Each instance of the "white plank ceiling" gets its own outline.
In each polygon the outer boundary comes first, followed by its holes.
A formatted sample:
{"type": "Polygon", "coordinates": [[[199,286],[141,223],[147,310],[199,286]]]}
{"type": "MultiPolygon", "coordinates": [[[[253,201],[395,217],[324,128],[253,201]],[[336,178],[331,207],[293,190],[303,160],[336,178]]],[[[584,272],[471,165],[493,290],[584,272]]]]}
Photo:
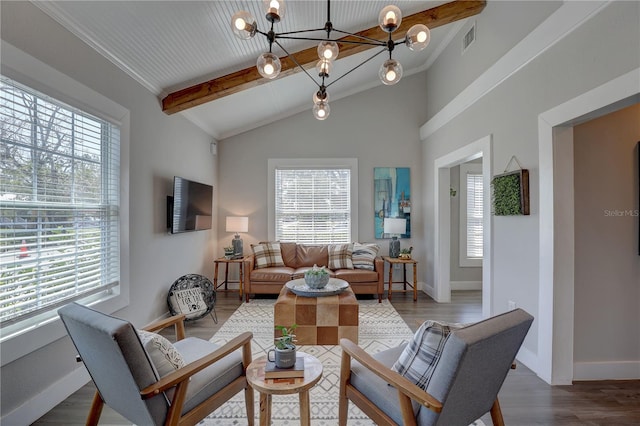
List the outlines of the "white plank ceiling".
{"type": "MultiPolygon", "coordinates": [[[[254,14],[260,30],[267,31],[268,27],[264,14],[262,1],[230,1],[57,1],[33,2],[42,10],[134,78],[161,99],[171,92],[255,65],[256,58],[268,49],[268,42],[259,33],[251,40],[238,40],[231,31],[230,20],[235,11],[246,10],[254,14]]],[[[195,107],[180,113],[218,140],[258,127],[305,110],[311,114],[311,98],[315,86],[303,72],[277,80],[195,107]]],[[[342,1],[331,1],[331,20],[335,28],[350,32],[356,32],[377,25],[378,12],[389,3],[385,1],[342,1]]],[[[463,24],[464,20],[432,30],[431,44],[422,52],[411,52],[402,45],[394,50],[393,57],[402,63],[405,77],[428,67],[463,24]]],[[[310,28],[322,28],[327,18],[326,1],[287,1],[285,18],[273,28],[277,33],[310,28]]],[[[332,101],[382,84],[378,78],[378,69],[387,56],[383,53],[328,89],[332,101]]],[[[339,76],[376,52],[372,50],[336,61],[331,77],[339,76]]],[[[440,5],[447,1],[395,1],[405,16],[440,5]]],[[[285,48],[293,52],[318,44],[312,41],[286,41],[285,48]]],[[[286,55],[275,45],[273,52],[280,56],[286,55]]],[[[340,34],[332,34],[332,38],[339,38],[340,34]]]]}

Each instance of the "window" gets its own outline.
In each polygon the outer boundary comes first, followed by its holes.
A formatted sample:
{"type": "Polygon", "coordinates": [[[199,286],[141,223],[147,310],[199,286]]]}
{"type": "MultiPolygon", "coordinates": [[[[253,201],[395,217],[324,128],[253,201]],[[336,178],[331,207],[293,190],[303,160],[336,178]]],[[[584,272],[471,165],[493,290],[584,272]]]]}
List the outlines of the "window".
{"type": "Polygon", "coordinates": [[[356,188],[357,164],[355,159],[343,159],[335,160],[320,159],[316,160],[269,160],[273,184],[273,208],[270,208],[270,222],[273,226],[273,232],[269,232],[270,238],[275,240],[317,244],[336,243],[344,243],[357,240],[354,229],[357,225],[354,220],[357,215],[357,208],[353,206],[352,200],[357,200],[356,188]]]}
{"type": "Polygon", "coordinates": [[[460,266],[481,266],[483,254],[483,186],[482,165],[478,163],[466,163],[460,165],[460,187],[461,191],[460,206],[460,266]]]}
{"type": "Polygon", "coordinates": [[[68,302],[106,291],[120,283],[119,212],[120,127],[72,107],[2,76],[0,88],[0,320],[3,327],[53,309],[68,302]]]}

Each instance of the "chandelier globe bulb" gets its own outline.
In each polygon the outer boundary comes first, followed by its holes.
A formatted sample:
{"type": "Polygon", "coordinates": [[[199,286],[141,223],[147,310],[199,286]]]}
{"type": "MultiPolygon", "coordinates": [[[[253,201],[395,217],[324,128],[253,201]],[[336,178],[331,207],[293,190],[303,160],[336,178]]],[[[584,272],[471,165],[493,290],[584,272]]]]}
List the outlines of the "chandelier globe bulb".
{"type": "Polygon", "coordinates": [[[379,14],[378,22],[381,29],[385,31],[390,33],[396,30],[400,25],[402,21],[402,14],[400,10],[397,6],[393,5],[388,5],[381,10],[379,14]]]}
{"type": "Polygon", "coordinates": [[[321,60],[324,59],[331,61],[335,60],[339,53],[339,48],[337,43],[333,41],[329,40],[324,40],[319,43],[317,51],[318,51],[318,55],[321,60]]]}
{"type": "Polygon", "coordinates": [[[268,79],[272,79],[276,78],[279,74],[281,70],[281,61],[274,53],[268,52],[269,53],[264,53],[258,57],[256,65],[259,73],[263,77],[268,79]]]}
{"type": "Polygon", "coordinates": [[[416,24],[410,28],[407,32],[405,39],[405,43],[408,48],[412,51],[420,51],[427,47],[430,41],[430,32],[429,28],[425,25],[421,24],[416,24]]]}
{"type": "Polygon", "coordinates": [[[328,77],[330,74],[332,70],[333,64],[333,62],[327,59],[321,59],[317,62],[316,67],[316,69],[320,77],[328,77]]]}
{"type": "Polygon", "coordinates": [[[379,71],[379,76],[383,84],[388,85],[393,85],[399,82],[402,77],[403,73],[403,69],[400,63],[393,59],[389,59],[383,63],[379,71]]]}
{"type": "Polygon", "coordinates": [[[269,22],[276,23],[283,19],[285,15],[286,9],[285,0],[263,0],[264,9],[266,14],[266,18],[269,22]]]}
{"type": "Polygon", "coordinates": [[[245,11],[239,11],[232,16],[231,22],[231,26],[233,34],[240,39],[245,40],[252,38],[256,34],[257,28],[257,24],[255,19],[249,12],[245,11]]]}
{"type": "Polygon", "coordinates": [[[325,101],[321,101],[313,105],[313,112],[314,116],[316,119],[321,121],[327,119],[330,113],[330,110],[329,103],[325,101]]]}

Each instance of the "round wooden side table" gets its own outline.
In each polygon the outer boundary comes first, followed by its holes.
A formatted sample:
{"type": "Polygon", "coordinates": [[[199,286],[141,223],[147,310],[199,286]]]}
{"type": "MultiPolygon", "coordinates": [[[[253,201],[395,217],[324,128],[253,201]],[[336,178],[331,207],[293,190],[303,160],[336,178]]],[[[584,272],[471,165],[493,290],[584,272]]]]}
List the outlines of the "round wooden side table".
{"type": "Polygon", "coordinates": [[[304,363],[305,369],[303,378],[279,379],[265,379],[264,369],[266,364],[267,358],[263,356],[254,360],[247,368],[246,375],[249,384],[260,393],[260,426],[266,426],[270,425],[271,419],[271,409],[272,395],[292,394],[299,393],[300,413],[300,422],[302,426],[310,426],[310,409],[309,390],[322,378],[323,367],[321,362],[313,356],[302,352],[297,352],[297,356],[304,356],[304,363]]]}

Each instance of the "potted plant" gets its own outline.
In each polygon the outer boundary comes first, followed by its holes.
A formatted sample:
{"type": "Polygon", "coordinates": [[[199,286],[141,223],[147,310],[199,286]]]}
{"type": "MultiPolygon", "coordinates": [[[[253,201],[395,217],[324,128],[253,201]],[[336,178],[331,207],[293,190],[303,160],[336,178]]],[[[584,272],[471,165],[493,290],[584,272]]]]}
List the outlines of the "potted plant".
{"type": "Polygon", "coordinates": [[[400,259],[404,259],[406,260],[411,259],[411,254],[413,247],[408,247],[410,248],[405,248],[401,249],[399,256],[400,259]]]}
{"type": "Polygon", "coordinates": [[[329,273],[326,271],[324,266],[319,268],[318,266],[314,264],[313,268],[305,272],[304,276],[305,282],[310,288],[315,289],[320,289],[324,288],[327,284],[329,280],[329,273]]]}
{"type": "Polygon", "coordinates": [[[296,353],[295,336],[294,331],[298,324],[293,324],[292,326],[288,327],[280,325],[275,326],[276,330],[280,332],[281,336],[275,338],[275,349],[269,350],[268,355],[268,360],[275,363],[276,367],[281,368],[290,368],[295,365],[296,357],[296,353]],[[272,352],[274,355],[272,360],[271,356],[272,352]]]}

